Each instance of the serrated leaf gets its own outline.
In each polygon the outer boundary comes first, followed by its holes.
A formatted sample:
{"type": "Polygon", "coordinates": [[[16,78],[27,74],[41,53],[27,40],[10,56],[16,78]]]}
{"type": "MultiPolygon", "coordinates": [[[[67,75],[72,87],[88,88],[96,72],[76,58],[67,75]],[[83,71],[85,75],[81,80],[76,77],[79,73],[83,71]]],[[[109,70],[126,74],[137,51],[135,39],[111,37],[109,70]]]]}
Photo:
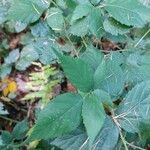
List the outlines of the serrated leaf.
{"type": "Polygon", "coordinates": [[[93,92],[104,105],[105,106],[107,107],[110,106],[112,107],[113,105],[113,103],[110,95],[106,92],[102,90],[98,89],[97,90],[93,90],[95,91],[93,92]]]}
{"type": "Polygon", "coordinates": [[[93,68],[94,72],[96,70],[99,65],[102,61],[104,55],[99,50],[92,46],[88,46],[86,50],[80,57],[82,60],[91,66],[91,68],[93,68]]]}
{"type": "Polygon", "coordinates": [[[90,142],[90,148],[93,143],[95,139],[103,125],[105,120],[105,113],[102,103],[99,101],[97,95],[96,97],[93,93],[85,97],[83,103],[82,112],[83,122],[86,128],[87,132],[90,142]]]}
{"type": "Polygon", "coordinates": [[[9,133],[11,132],[6,131],[2,131],[1,137],[2,137],[3,144],[10,144],[12,142],[13,138],[11,134],[9,133]]]}
{"type": "Polygon", "coordinates": [[[10,73],[12,69],[11,65],[8,65],[4,64],[0,66],[0,76],[2,79],[5,78],[9,73],[10,75],[10,73]]]}
{"type": "Polygon", "coordinates": [[[120,124],[122,128],[128,132],[133,132],[131,133],[139,132],[138,127],[141,121],[142,122],[148,122],[150,119],[150,99],[150,80],[146,81],[136,85],[126,96],[123,101],[120,105],[116,112],[118,116],[117,119],[118,119],[120,124]]]}
{"type": "Polygon", "coordinates": [[[98,5],[102,0],[90,0],[90,2],[94,5],[98,5]]]}
{"type": "Polygon", "coordinates": [[[28,23],[26,24],[32,23],[38,20],[44,11],[45,10],[49,7],[49,2],[45,0],[46,1],[38,0],[25,0],[27,1],[21,0],[13,0],[12,4],[8,12],[8,19],[16,21],[20,21],[24,23],[28,23]]]}
{"type": "Polygon", "coordinates": [[[35,47],[37,54],[38,52],[40,62],[44,64],[51,64],[55,62],[56,58],[57,58],[52,49],[52,46],[54,46],[54,44],[50,39],[44,38],[38,38],[40,39],[36,40],[37,41],[33,43],[34,49],[35,47]]]}
{"type": "Polygon", "coordinates": [[[28,130],[28,128],[27,119],[26,119],[22,121],[17,124],[14,128],[12,133],[11,133],[14,139],[19,140],[19,139],[23,139],[25,137],[26,133],[28,130]]]}
{"type": "Polygon", "coordinates": [[[87,136],[85,132],[79,129],[78,129],[73,132],[69,134],[59,138],[56,138],[55,140],[51,142],[51,144],[56,146],[64,150],[76,150],[81,148],[83,144],[87,139],[87,136]]]}
{"type": "Polygon", "coordinates": [[[112,18],[107,19],[109,20],[105,20],[103,24],[104,26],[105,31],[106,31],[112,34],[113,35],[124,34],[128,32],[129,32],[130,27],[122,24],[119,22],[118,22],[112,18]]]}
{"type": "Polygon", "coordinates": [[[131,54],[127,57],[125,69],[126,81],[128,83],[132,83],[136,84],[140,82],[145,80],[149,80],[150,76],[150,70],[149,63],[150,65],[149,58],[150,58],[149,55],[145,55],[138,53],[133,53],[131,54]]]}
{"type": "Polygon", "coordinates": [[[89,23],[88,18],[84,18],[74,23],[69,29],[69,33],[70,33],[76,36],[84,36],[88,33],[89,27],[89,23]]]}
{"type": "Polygon", "coordinates": [[[106,63],[103,59],[102,61],[97,68],[94,74],[94,87],[97,88],[99,87],[101,83],[104,79],[106,74],[106,63]]]}
{"type": "Polygon", "coordinates": [[[48,15],[46,20],[47,20],[48,25],[53,29],[51,30],[60,31],[63,29],[64,23],[64,19],[62,13],[63,12],[59,9],[54,7],[52,8],[50,8],[47,13],[47,15],[48,15]]]}
{"type": "Polygon", "coordinates": [[[46,22],[40,21],[40,22],[36,24],[33,26],[31,26],[31,32],[34,37],[45,37],[49,35],[50,33],[51,35],[50,29],[46,22]]]}
{"type": "Polygon", "coordinates": [[[80,19],[88,15],[90,12],[92,8],[92,6],[91,5],[81,4],[82,5],[78,5],[75,9],[72,16],[71,23],[72,24],[79,19],[80,19]]]}
{"type": "Polygon", "coordinates": [[[27,24],[25,23],[19,22],[21,21],[16,21],[14,27],[15,27],[15,31],[18,33],[24,30],[27,26],[27,24]]]}
{"type": "Polygon", "coordinates": [[[16,50],[11,51],[7,57],[5,58],[5,62],[6,64],[10,64],[15,63],[18,59],[20,55],[19,50],[20,49],[16,49],[16,50]]]}
{"type": "Polygon", "coordinates": [[[88,17],[89,21],[89,29],[92,34],[98,38],[101,38],[103,36],[104,32],[103,22],[101,14],[101,11],[98,9],[95,9],[91,10],[91,11],[88,17]]]}
{"type": "Polygon", "coordinates": [[[32,132],[30,137],[28,137],[32,140],[45,139],[52,138],[64,135],[65,134],[72,131],[78,127],[80,123],[81,119],[81,115],[82,99],[80,95],[76,94],[66,93],[68,94],[65,94],[58,96],[53,100],[39,113],[38,118],[32,132]],[[47,128],[42,128],[45,127],[47,128]]]}
{"type": "Polygon", "coordinates": [[[115,97],[119,95],[122,91],[124,87],[125,81],[124,77],[125,77],[123,72],[121,68],[114,60],[108,59],[109,60],[104,60],[97,69],[95,73],[94,78],[95,88],[98,88],[103,90],[109,93],[110,95],[115,97]]]}
{"type": "MultiPolygon", "coordinates": [[[[118,141],[119,135],[119,131],[117,127],[109,117],[108,116],[105,120],[104,126],[103,127],[99,133],[96,139],[93,144],[92,149],[99,150],[114,150],[116,145],[118,141]]],[[[82,132],[84,131],[78,129],[71,133],[65,136],[58,138],[57,138],[51,143],[59,147],[64,150],[78,150],[80,149],[85,150],[89,150],[88,144],[89,144],[88,138],[86,132],[82,132]]]]}
{"type": "Polygon", "coordinates": [[[96,150],[114,150],[116,145],[118,141],[119,135],[119,131],[117,127],[114,123],[111,118],[107,117],[105,121],[104,126],[101,130],[95,141],[93,145],[93,148],[96,150]]]}
{"type": "Polygon", "coordinates": [[[93,72],[90,66],[84,62],[84,61],[79,58],[73,58],[66,56],[62,56],[60,59],[62,63],[63,68],[66,75],[70,81],[75,87],[84,92],[90,92],[88,91],[92,90],[93,86],[93,72]]]}
{"type": "MultiPolygon", "coordinates": [[[[121,0],[106,0],[105,6],[104,8],[108,11],[110,15],[118,21],[122,23],[123,24],[130,26],[140,27],[144,25],[146,22],[143,18],[144,15],[141,14],[141,12],[142,11],[144,14],[145,14],[142,10],[141,8],[141,7],[143,8],[142,4],[136,0],[125,0],[127,1],[121,0]],[[141,11],[138,11],[140,10],[141,10],[141,11]]],[[[145,9],[147,9],[146,6],[145,9]]]]}
{"type": "Polygon", "coordinates": [[[10,3],[6,0],[7,1],[0,1],[0,13],[1,11],[0,16],[0,25],[6,21],[7,19],[7,15],[10,3]]]}
{"type": "Polygon", "coordinates": [[[24,47],[21,52],[20,57],[16,64],[16,69],[20,70],[24,70],[31,65],[33,61],[37,60],[39,58],[39,54],[37,53],[35,47],[34,49],[33,45],[28,45],[24,47]]]}

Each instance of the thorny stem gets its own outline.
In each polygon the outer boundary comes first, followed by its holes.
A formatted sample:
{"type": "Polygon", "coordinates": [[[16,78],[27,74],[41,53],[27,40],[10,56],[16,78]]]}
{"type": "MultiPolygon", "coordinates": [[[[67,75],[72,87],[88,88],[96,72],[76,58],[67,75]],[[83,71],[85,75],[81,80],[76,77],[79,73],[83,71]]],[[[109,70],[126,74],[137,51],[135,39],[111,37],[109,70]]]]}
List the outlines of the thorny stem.
{"type": "Polygon", "coordinates": [[[138,150],[147,150],[142,148],[134,145],[126,141],[121,131],[121,127],[117,119],[117,116],[115,116],[115,114],[113,110],[111,110],[112,118],[114,122],[115,123],[119,130],[120,137],[122,141],[125,148],[125,150],[128,150],[128,146],[132,147],[132,148],[134,148],[134,149],[138,149],[138,150]],[[129,145],[127,146],[127,145],[129,145]]]}
{"type": "Polygon", "coordinates": [[[140,147],[134,145],[130,143],[129,144],[126,140],[127,145],[128,145],[133,148],[136,149],[143,150],[147,150],[140,147]]]}
{"type": "Polygon", "coordinates": [[[121,128],[119,123],[115,117],[115,115],[114,111],[111,111],[112,117],[112,118],[114,122],[118,128],[120,136],[121,139],[125,148],[125,150],[128,150],[127,144],[125,139],[121,131],[121,128]]]}

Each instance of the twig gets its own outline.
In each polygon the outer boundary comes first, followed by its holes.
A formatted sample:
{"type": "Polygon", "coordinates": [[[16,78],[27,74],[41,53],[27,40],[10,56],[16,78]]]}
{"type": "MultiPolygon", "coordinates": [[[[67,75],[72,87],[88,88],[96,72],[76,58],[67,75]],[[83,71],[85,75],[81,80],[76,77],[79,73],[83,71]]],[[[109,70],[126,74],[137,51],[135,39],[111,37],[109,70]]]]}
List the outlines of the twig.
{"type": "Polygon", "coordinates": [[[20,122],[19,121],[11,119],[12,118],[8,118],[4,116],[1,116],[0,114],[0,118],[1,118],[8,121],[16,123],[20,122]]]}
{"type": "Polygon", "coordinates": [[[112,118],[114,122],[118,128],[120,136],[121,139],[125,148],[125,150],[128,150],[127,144],[125,139],[121,131],[121,127],[119,123],[115,117],[114,119],[115,115],[114,111],[111,111],[112,117],[112,118]]]}
{"type": "Polygon", "coordinates": [[[142,150],[147,150],[140,147],[134,145],[130,143],[129,144],[126,140],[127,145],[128,145],[133,148],[135,149],[142,150]]]}
{"type": "Polygon", "coordinates": [[[121,131],[121,127],[118,121],[117,118],[115,115],[113,111],[110,112],[112,113],[112,118],[114,122],[117,126],[119,130],[120,137],[122,141],[125,148],[125,150],[128,150],[128,146],[129,146],[135,149],[138,149],[138,150],[147,150],[140,147],[134,145],[126,141],[121,131]],[[127,146],[127,145],[129,145],[127,146]]]}

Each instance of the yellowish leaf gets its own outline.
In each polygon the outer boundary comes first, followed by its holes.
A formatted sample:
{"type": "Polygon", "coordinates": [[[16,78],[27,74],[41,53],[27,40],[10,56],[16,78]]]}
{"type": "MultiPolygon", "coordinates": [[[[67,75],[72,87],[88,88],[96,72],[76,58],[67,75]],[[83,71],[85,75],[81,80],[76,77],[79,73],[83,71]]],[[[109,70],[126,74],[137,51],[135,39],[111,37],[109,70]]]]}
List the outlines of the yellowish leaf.
{"type": "Polygon", "coordinates": [[[9,88],[7,87],[2,90],[4,91],[2,91],[4,96],[6,97],[9,93],[9,88]]]}
{"type": "Polygon", "coordinates": [[[8,85],[9,92],[11,93],[15,93],[17,90],[17,85],[15,81],[11,81],[8,85]]]}
{"type": "Polygon", "coordinates": [[[15,81],[11,79],[7,78],[4,79],[0,81],[0,86],[3,87],[2,90],[3,96],[5,96],[5,97],[10,93],[15,93],[17,90],[17,85],[15,81]]]}

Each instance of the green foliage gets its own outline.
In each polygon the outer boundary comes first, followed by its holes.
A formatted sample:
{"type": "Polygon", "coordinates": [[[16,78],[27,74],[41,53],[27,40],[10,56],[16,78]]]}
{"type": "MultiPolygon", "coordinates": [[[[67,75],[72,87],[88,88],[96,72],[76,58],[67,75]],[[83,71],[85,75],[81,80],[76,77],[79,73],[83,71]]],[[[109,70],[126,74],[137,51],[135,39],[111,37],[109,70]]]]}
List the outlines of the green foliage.
{"type": "Polygon", "coordinates": [[[125,1],[121,0],[106,0],[106,4],[105,2],[104,7],[112,16],[113,17],[117,20],[123,24],[130,26],[135,26],[140,27],[147,23],[147,21],[144,16],[148,15],[149,12],[150,14],[150,10],[142,5],[141,3],[136,0],[131,0],[133,1],[129,0],[125,1]],[[142,10],[142,13],[139,12],[139,10],[142,10]]]}
{"type": "Polygon", "coordinates": [[[20,21],[29,24],[27,23],[32,23],[38,20],[44,11],[45,10],[49,7],[49,3],[48,1],[36,0],[25,0],[27,1],[19,0],[13,0],[13,1],[8,13],[8,19],[16,21],[20,21]]]}
{"type": "MultiPolygon", "coordinates": [[[[64,150],[89,150],[96,149],[94,150],[135,149],[148,149],[149,138],[150,115],[149,110],[150,100],[150,47],[149,43],[150,33],[150,10],[149,3],[144,0],[48,0],[7,0],[0,2],[0,32],[2,29],[2,40],[0,36],[0,52],[1,56],[0,77],[3,78],[11,73],[14,69],[17,71],[25,71],[37,61],[42,64],[42,71],[30,74],[30,81],[28,85],[30,92],[24,99],[33,99],[37,98],[42,99],[43,104],[42,110],[38,110],[37,117],[34,125],[27,135],[27,142],[42,140],[36,149],[40,148],[41,143],[44,142],[50,147],[54,145],[64,150]],[[50,101],[51,97],[52,87],[58,83],[53,77],[58,73],[48,67],[54,64],[61,70],[63,78],[72,84],[75,88],[71,94],[69,90],[67,92],[61,91],[62,94],[55,97],[50,101]],[[20,34],[19,42],[15,48],[10,47],[11,36],[20,34]]],[[[20,129],[20,125],[16,126],[12,133],[6,131],[2,133],[0,140],[0,145],[4,146],[7,145],[12,148],[10,144],[16,144],[14,140],[23,141],[22,137],[25,137],[26,123],[20,124],[24,129],[20,129]]],[[[2,108],[0,113],[4,113],[2,108]]]]}
{"type": "Polygon", "coordinates": [[[83,117],[83,123],[84,123],[87,130],[87,133],[89,137],[90,144],[92,144],[96,137],[98,133],[102,127],[104,123],[105,119],[105,114],[102,103],[100,103],[99,99],[93,94],[89,95],[88,95],[83,99],[85,99],[83,103],[82,115],[83,117]]]}
{"type": "Polygon", "coordinates": [[[16,125],[11,133],[7,131],[3,131],[1,135],[1,139],[2,143],[0,144],[1,150],[4,150],[17,149],[16,145],[22,142],[26,136],[26,134],[29,128],[28,129],[27,119],[26,119],[22,121],[17,124],[16,125]]]}
{"type": "Polygon", "coordinates": [[[149,113],[150,113],[149,108],[149,100],[150,92],[149,81],[145,81],[137,85],[128,93],[124,99],[124,101],[122,102],[117,110],[117,113],[118,117],[116,116],[118,119],[121,125],[121,127],[125,129],[126,131],[134,133],[135,132],[139,132],[138,130],[140,122],[146,122],[150,120],[149,113]]]}
{"type": "Polygon", "coordinates": [[[64,71],[72,83],[74,85],[79,89],[84,92],[89,92],[93,87],[93,78],[92,74],[93,72],[89,65],[83,61],[79,58],[76,58],[76,59],[66,56],[62,56],[60,59],[62,63],[64,71]]]}
{"type": "Polygon", "coordinates": [[[31,140],[36,139],[44,139],[53,138],[59,136],[64,135],[64,134],[72,131],[78,127],[81,121],[81,115],[82,99],[80,95],[76,94],[67,93],[59,96],[56,98],[51,102],[42,110],[38,116],[38,119],[34,128],[33,129],[32,133],[31,131],[31,136],[29,137],[31,140]],[[42,128],[45,126],[47,128],[42,128]]]}

